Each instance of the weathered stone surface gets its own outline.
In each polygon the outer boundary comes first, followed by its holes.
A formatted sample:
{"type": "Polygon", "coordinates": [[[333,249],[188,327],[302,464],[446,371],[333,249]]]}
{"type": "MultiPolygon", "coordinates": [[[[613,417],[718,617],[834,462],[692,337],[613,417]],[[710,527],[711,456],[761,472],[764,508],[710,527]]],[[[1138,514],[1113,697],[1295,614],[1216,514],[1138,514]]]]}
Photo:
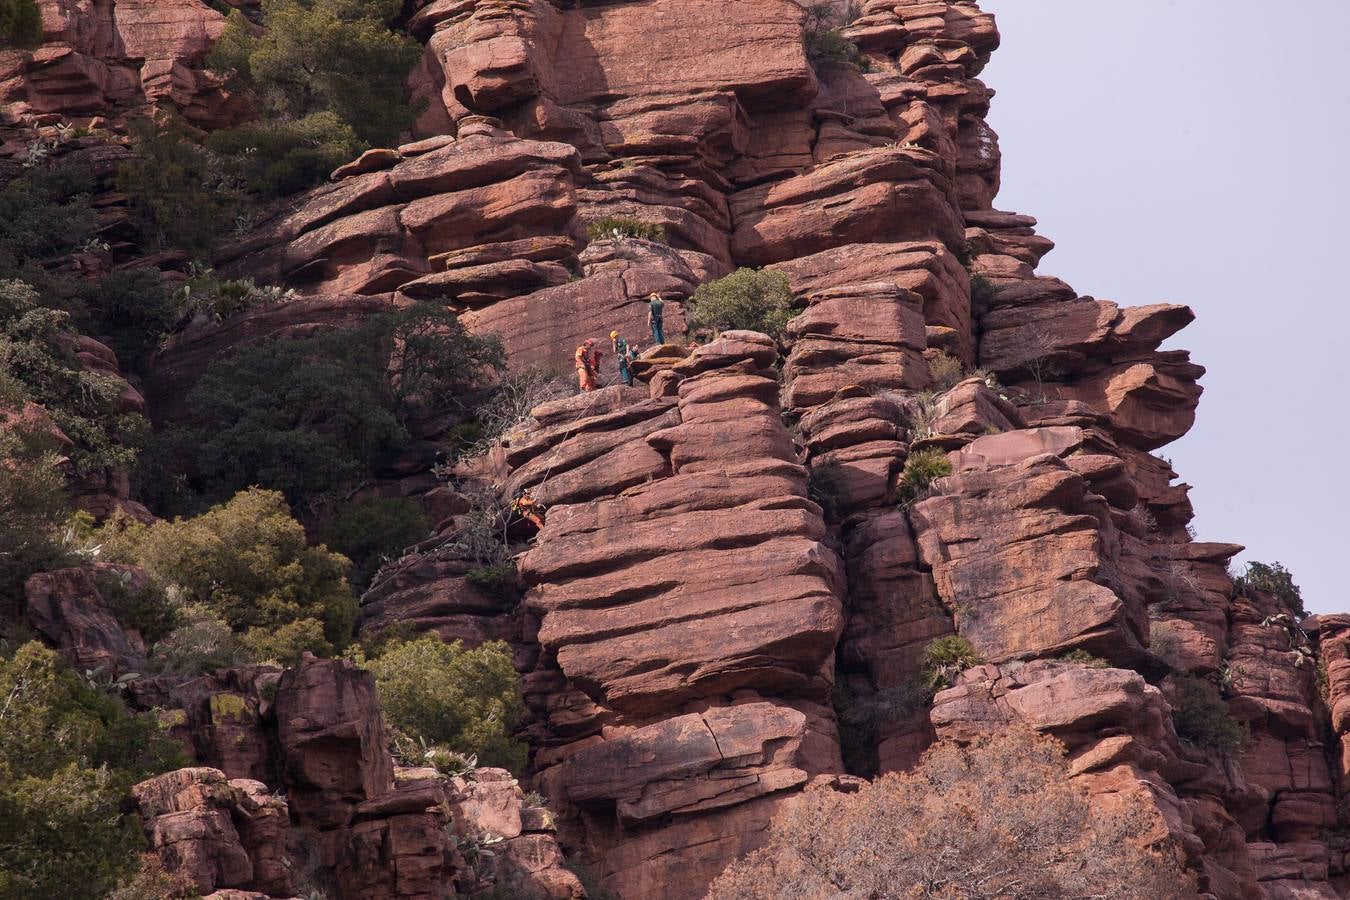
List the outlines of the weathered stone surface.
{"type": "Polygon", "coordinates": [[[1088,492],[1085,481],[1059,460],[1041,455],[1013,465],[957,474],[938,481],[938,495],[913,505],[912,515],[923,560],[931,566],[939,593],[955,615],[957,630],[988,660],[1044,655],[1050,657],[1078,647],[1125,664],[1141,654],[1147,621],[1139,597],[1111,573],[1119,563],[1118,546],[1104,501],[1088,492]],[[1116,591],[1102,582],[1118,582],[1116,591]]]}
{"type": "Polygon", "coordinates": [[[292,805],[300,821],[324,828],[347,825],[359,804],[389,791],[393,783],[392,765],[386,747],[386,734],[375,693],[373,676],[346,660],[321,660],[306,654],[297,667],[285,671],[276,693],[277,733],[284,767],[283,776],[292,805]]]}
{"type": "Polygon", "coordinates": [[[132,791],[151,846],[167,874],[184,880],[202,895],[220,888],[240,888],[274,896],[289,896],[292,889],[288,870],[283,863],[285,832],[288,827],[285,800],[269,794],[263,784],[246,780],[228,781],[221,771],[209,768],[191,768],[170,772],[136,785],[132,791]]]}
{"type": "Polygon", "coordinates": [[[148,577],[143,571],[131,567],[97,563],[93,566],[62,569],[30,576],[25,587],[28,622],[46,641],[58,648],[77,671],[96,670],[109,677],[143,668],[146,648],[137,633],[124,631],[113,615],[100,592],[114,581],[124,582],[133,590],[144,585],[148,577]]]}
{"type": "Polygon", "coordinates": [[[723,708],[668,719],[580,749],[548,773],[551,783],[556,784],[568,802],[581,806],[614,806],[621,825],[630,826],[672,815],[687,815],[742,803],[759,796],[799,786],[809,778],[799,754],[806,731],[806,716],[795,710],[761,702],[723,708]]]}

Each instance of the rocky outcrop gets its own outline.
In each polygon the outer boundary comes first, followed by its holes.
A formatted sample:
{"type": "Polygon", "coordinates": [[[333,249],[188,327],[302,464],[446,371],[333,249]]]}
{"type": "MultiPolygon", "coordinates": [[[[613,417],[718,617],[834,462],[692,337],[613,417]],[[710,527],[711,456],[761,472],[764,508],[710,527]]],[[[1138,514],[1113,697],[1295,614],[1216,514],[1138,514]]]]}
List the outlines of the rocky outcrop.
{"type": "Polygon", "coordinates": [[[171,688],[171,697],[155,697],[156,683],[137,684],[136,702],[163,701],[188,713],[185,730],[199,759],[214,753],[229,767],[260,774],[257,780],[208,767],[181,769],[138,784],[132,793],[149,842],[166,872],[199,894],[284,898],[323,889],[336,898],[437,898],[497,893],[529,900],[581,900],[585,895],[576,877],[564,865],[551,812],[528,803],[517,781],[502,769],[479,769],[450,778],[430,768],[398,768],[389,755],[384,725],[369,675],[345,661],[306,658],[294,669],[251,668],[224,670],[171,688]]]}
{"type": "Polygon", "coordinates": [[[249,890],[265,896],[286,897],[293,893],[284,844],[289,826],[286,798],[270,794],[264,784],[246,779],[227,780],[223,772],[208,767],[176,770],[141,783],[133,789],[137,810],[145,826],[151,850],[156,853],[166,872],[188,883],[198,894],[209,894],[219,888],[249,890]]]}
{"type": "MultiPolygon", "coordinates": [[[[967,0],[866,0],[842,29],[867,65],[808,58],[802,4],[786,0],[614,2],[417,0],[406,25],[427,47],[409,88],[425,108],[406,144],[369,151],[221,252],[221,271],[294,288],[300,298],[178,334],[151,362],[145,393],[157,422],[182,418],[185,396],[212,358],[260,340],[345,325],[414,299],[448,306],[475,332],[500,334],[513,370],[571,370],[573,348],[615,330],[645,349],[630,388],[606,359],[602,390],[543,403],[484,458],[461,463],[453,490],[425,471],[431,453],[396,473],[437,514],[438,533],[384,569],[361,603],[364,635],[399,625],[471,644],[508,639],[525,682],[531,782],[551,798],[559,831],[504,772],[457,780],[392,764],[370,678],[348,663],[307,659],[292,670],[233,669],[189,681],[143,678],[128,690],[140,705],[183,709],[179,731],[212,774],[163,776],[176,788],[150,789],[141,805],[159,855],[206,890],[259,890],[279,847],[332,876],[337,897],[435,896],[449,892],[579,897],[580,884],[560,866],[563,847],[621,899],[698,897],[729,861],[761,844],[773,812],[807,786],[908,768],[931,741],[1023,726],[1056,735],[1103,815],[1128,803],[1150,812],[1146,842],[1174,840],[1210,897],[1331,896],[1350,881],[1341,818],[1347,794],[1350,619],[1303,621],[1282,599],[1235,584],[1226,567],[1241,547],[1193,540],[1188,489],[1156,451],[1192,427],[1204,369],[1161,345],[1194,317],[1176,303],[1123,309],[1037,271],[1052,246],[1029,216],[994,209],[1002,164],[980,71],[1000,40],[992,17],[967,0]],[[700,285],[742,266],[767,266],[789,278],[797,314],[780,339],[734,330],[689,347],[684,307],[700,285]],[[519,609],[470,582],[480,558],[462,544],[470,482],[503,504],[526,488],[548,509],[543,530],[503,518],[525,594],[519,609]],[[1210,746],[1186,727],[1185,686],[1205,680],[1218,698],[1205,714],[1243,724],[1244,749],[1210,746]],[[925,649],[949,636],[982,660],[933,697],[925,649]],[[648,349],[645,296],[665,298],[668,345],[648,349]],[[259,816],[253,781],[287,790],[286,814],[259,816]],[[660,227],[663,241],[590,227],[613,216],[660,227]],[[260,823],[290,817],[283,839],[260,823]],[[941,477],[905,475],[912,459],[941,477]]],[[[0,61],[0,93],[15,120],[170,103],[207,128],[234,112],[199,65],[219,17],[167,1],[74,4],[45,1],[49,44],[0,61]]],[[[30,589],[45,638],[92,662],[131,653],[73,573],[52,573],[30,589]]],[[[110,172],[118,160],[75,142],[71,148],[110,172]]],[[[90,367],[115,366],[97,346],[80,346],[90,367]]]]}
{"type": "Polygon", "coordinates": [[[153,107],[176,110],[195,124],[215,128],[236,121],[243,112],[224,90],[221,80],[206,71],[205,58],[225,27],[225,17],[215,9],[192,0],[39,0],[45,43],[31,51],[0,52],[0,103],[5,109],[5,123],[34,121],[53,114],[67,121],[95,118],[101,121],[153,107]]]}
{"type": "Polygon", "coordinates": [[[110,679],[141,670],[145,661],[145,645],[137,632],[123,630],[102,592],[110,590],[135,591],[145,587],[147,578],[144,572],[132,567],[99,564],[94,566],[61,569],[33,575],[24,586],[28,623],[49,644],[60,650],[70,664],[79,672],[96,672],[110,679]]]}

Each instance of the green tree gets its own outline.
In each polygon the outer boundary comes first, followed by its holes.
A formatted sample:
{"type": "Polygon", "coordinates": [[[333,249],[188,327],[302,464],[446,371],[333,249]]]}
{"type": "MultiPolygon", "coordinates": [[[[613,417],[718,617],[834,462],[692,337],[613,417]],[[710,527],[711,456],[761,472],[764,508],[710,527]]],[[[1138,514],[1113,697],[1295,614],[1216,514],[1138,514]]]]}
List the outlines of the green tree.
{"type": "Polygon", "coordinates": [[[43,35],[41,13],[34,0],[0,0],[0,48],[11,47],[28,48],[42,43],[43,35]]]}
{"type": "Polygon", "coordinates": [[[399,0],[263,0],[261,33],[240,12],[234,12],[209,61],[212,68],[229,76],[235,86],[250,93],[262,115],[261,123],[215,136],[211,146],[238,159],[256,147],[256,159],[270,158],[271,163],[244,165],[255,188],[281,194],[319,182],[335,164],[369,145],[392,145],[413,122],[416,114],[404,98],[404,79],[423,53],[420,44],[388,26],[403,8],[399,0]]]}
{"type": "Polygon", "coordinates": [[[124,368],[134,366],[157,347],[162,336],[170,332],[181,317],[179,306],[161,281],[158,271],[153,268],[142,267],[115,272],[95,281],[85,283],[76,288],[73,320],[82,332],[98,337],[114,350],[124,368]]]}
{"type": "Polygon", "coordinates": [[[243,637],[244,643],[267,657],[293,657],[290,646],[326,653],[349,642],[357,608],[345,575],[350,561],[322,546],[309,546],[302,526],[292,518],[284,497],[275,491],[251,489],[195,518],[161,521],[149,526],[122,517],[114,519],[97,534],[106,558],[141,566],[162,584],[175,586],[187,602],[204,604],[243,637]]]}
{"type": "Polygon", "coordinates": [[[381,656],[365,664],[375,676],[383,711],[392,725],[408,735],[462,754],[476,754],[481,765],[500,766],[519,772],[526,762],[525,747],[510,734],[524,713],[520,678],[513,665],[510,649],[504,642],[491,642],[466,651],[459,642],[447,644],[434,634],[416,640],[391,643],[381,656]]]}
{"type": "Polygon", "coordinates": [[[417,410],[444,408],[465,409],[472,394],[487,380],[505,368],[505,352],[500,340],[494,335],[476,336],[466,330],[456,314],[432,303],[420,303],[377,316],[363,331],[370,343],[381,351],[381,358],[385,359],[394,411],[405,421],[417,410]]]}
{"type": "Polygon", "coordinates": [[[96,231],[99,222],[90,202],[95,180],[85,171],[67,166],[39,166],[29,169],[0,188],[0,278],[29,278],[43,275],[40,262],[77,246],[96,231]]]}
{"type": "Polygon", "coordinates": [[[118,698],[90,686],[64,667],[55,653],[32,641],[0,659],[0,695],[7,699],[0,707],[0,897],[61,896],[77,900],[103,898],[122,877],[136,868],[139,827],[119,816],[119,802],[134,782],[187,763],[176,743],[165,734],[152,715],[131,716],[118,698]]]}
{"type": "Polygon", "coordinates": [[[193,415],[184,441],[200,490],[209,498],[220,498],[253,484],[281,490],[295,502],[357,481],[381,452],[401,445],[409,438],[387,398],[382,375],[368,349],[352,345],[346,353],[325,336],[298,340],[277,340],[245,349],[212,363],[187,399],[193,415]]]}
{"type": "Polygon", "coordinates": [[[129,124],[136,157],[120,166],[117,177],[117,189],[126,194],[142,239],[157,246],[178,248],[198,257],[208,254],[222,228],[230,206],[227,193],[223,190],[217,169],[208,153],[197,144],[184,122],[175,116],[160,120],[140,119],[129,124]]]}
{"type": "Polygon", "coordinates": [[[368,145],[359,138],[354,128],[331,110],[309,114],[298,119],[285,119],[251,123],[213,133],[207,140],[207,147],[228,162],[230,170],[242,180],[254,194],[264,197],[287,196],[325,181],[334,169],[358,156],[368,145]]]}
{"type": "Polygon", "coordinates": [[[700,286],[692,297],[688,317],[691,329],[730,330],[748,330],[761,332],[776,338],[782,332],[793,315],[791,307],[794,299],[787,276],[777,271],[742,268],[725,277],[700,286]]]}
{"type": "Polygon", "coordinates": [[[472,393],[504,364],[500,342],[468,334],[454,315],[427,303],[378,316],[359,328],[291,340],[276,340],[249,348],[213,363],[188,397],[192,418],[182,433],[161,439],[179,445],[183,464],[193,470],[198,491],[215,500],[254,484],[283,491],[294,503],[354,483],[364,476],[380,454],[402,447],[409,438],[405,423],[421,410],[467,409],[472,393]]]}
{"type": "Polygon", "coordinates": [[[320,528],[319,535],[324,544],[352,560],[354,567],[351,581],[358,590],[365,590],[385,559],[399,556],[406,548],[429,536],[430,524],[420,503],[404,498],[369,497],[341,509],[320,528]]]}
{"type": "Polygon", "coordinates": [[[141,416],[121,414],[118,409],[122,383],[116,378],[85,370],[76,356],[70,314],[42,306],[37,291],[21,281],[0,281],[0,376],[20,386],[27,398],[43,406],[56,424],[75,444],[70,454],[79,471],[86,474],[108,466],[123,467],[133,463],[139,445],[144,439],[145,421],[141,416]]]}
{"type": "Polygon", "coordinates": [[[66,515],[65,478],[58,467],[60,458],[53,437],[44,430],[41,423],[26,419],[23,412],[24,395],[19,386],[0,372],[0,511],[0,598],[18,598],[28,575],[59,562],[63,554],[56,532],[66,515]]]}

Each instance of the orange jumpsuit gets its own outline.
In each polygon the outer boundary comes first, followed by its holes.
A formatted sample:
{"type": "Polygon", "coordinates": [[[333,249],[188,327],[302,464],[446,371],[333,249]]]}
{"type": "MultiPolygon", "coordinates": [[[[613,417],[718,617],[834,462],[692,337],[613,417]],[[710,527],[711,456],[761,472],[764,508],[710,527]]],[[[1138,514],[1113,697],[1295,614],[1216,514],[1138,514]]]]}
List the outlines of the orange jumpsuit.
{"type": "Polygon", "coordinates": [[[526,491],[514,501],[513,508],[516,513],[534,525],[538,529],[542,530],[544,526],[543,512],[537,501],[526,491]]]}
{"type": "Polygon", "coordinates": [[[597,386],[596,378],[599,369],[600,355],[599,351],[582,345],[577,348],[575,355],[575,361],[580,388],[583,392],[594,391],[597,386]]]}

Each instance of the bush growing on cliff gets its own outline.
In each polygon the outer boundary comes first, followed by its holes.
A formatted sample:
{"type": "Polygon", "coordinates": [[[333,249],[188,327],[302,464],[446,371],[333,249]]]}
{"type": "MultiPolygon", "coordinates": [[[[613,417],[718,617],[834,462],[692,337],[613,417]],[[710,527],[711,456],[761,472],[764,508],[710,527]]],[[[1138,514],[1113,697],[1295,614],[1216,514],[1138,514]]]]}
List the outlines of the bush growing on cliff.
{"type": "Polygon", "coordinates": [[[808,470],[808,481],[807,485],[809,498],[820,506],[827,521],[838,521],[847,510],[847,501],[848,497],[846,479],[842,466],[837,462],[829,460],[815,462],[808,470]]]}
{"type": "Polygon", "coordinates": [[[966,670],[983,662],[968,640],[957,635],[950,635],[932,640],[925,648],[923,658],[923,685],[932,693],[949,688],[955,681],[956,677],[966,670]]]}
{"type": "Polygon", "coordinates": [[[787,275],[777,271],[742,268],[727,276],[702,285],[695,291],[687,311],[690,330],[707,329],[718,332],[729,330],[752,330],[778,338],[793,316],[792,307],[794,298],[787,275]]]}
{"type": "Polygon", "coordinates": [[[175,586],[187,603],[202,603],[242,635],[242,643],[254,658],[295,658],[304,648],[326,654],[350,641],[357,608],[345,575],[350,562],[323,546],[309,547],[302,526],[292,518],[284,497],[277,492],[251,489],[195,518],[163,521],[147,526],[119,516],[97,532],[106,558],[141,566],[162,584],[175,586]]]}
{"type": "Polygon", "coordinates": [[[906,460],[897,489],[898,499],[902,506],[907,506],[927,496],[935,480],[952,474],[952,466],[945,453],[939,449],[934,448],[912,452],[906,460]]]}
{"type": "Polygon", "coordinates": [[[37,46],[42,42],[43,34],[41,12],[34,0],[0,0],[0,47],[27,48],[37,46]]]}
{"type": "Polygon", "coordinates": [[[333,112],[327,111],[310,114],[298,119],[252,123],[213,133],[206,141],[207,147],[222,157],[228,169],[246,185],[250,191],[264,198],[284,197],[325,181],[333,170],[358,156],[368,146],[357,137],[356,131],[333,112]]]}
{"type": "Polygon", "coordinates": [[[229,209],[228,196],[222,189],[219,168],[211,157],[195,140],[182,119],[172,117],[158,120],[146,118],[133,121],[130,126],[135,156],[118,168],[117,189],[126,194],[133,218],[143,241],[154,246],[178,248],[196,257],[208,254],[221,230],[229,209]]]}
{"type": "Polygon", "coordinates": [[[54,897],[99,900],[136,867],[140,825],[122,820],[118,807],[131,783],[187,763],[176,743],[165,735],[152,715],[131,716],[118,698],[93,688],[63,666],[56,654],[33,641],[0,658],[0,737],[0,897],[54,897]]]}
{"type": "Polygon", "coordinates": [[[806,6],[807,17],[803,27],[803,38],[808,59],[813,65],[850,63],[865,69],[869,66],[855,44],[843,36],[840,27],[851,23],[850,13],[841,15],[830,2],[817,2],[806,6]]]}
{"type": "Polygon", "coordinates": [[[1260,591],[1274,596],[1300,617],[1306,615],[1300,588],[1292,580],[1292,574],[1278,562],[1269,564],[1253,561],[1248,563],[1244,574],[1235,579],[1235,589],[1239,594],[1249,591],[1260,591]]]}
{"type": "Polygon", "coordinates": [[[591,223],[586,228],[591,241],[606,240],[616,240],[624,238],[635,238],[660,243],[666,243],[666,235],[664,226],[627,217],[616,217],[610,216],[591,223]]]}
{"type": "Polygon", "coordinates": [[[1202,748],[1228,753],[1235,753],[1241,750],[1250,735],[1247,723],[1233,719],[1218,687],[1210,681],[1196,675],[1181,675],[1173,678],[1170,699],[1175,729],[1180,738],[1202,748]]]}
{"type": "Polygon", "coordinates": [[[397,557],[408,547],[427,537],[430,530],[430,524],[420,503],[404,498],[370,497],[344,507],[321,527],[318,537],[325,545],[349,558],[353,564],[351,583],[359,592],[367,587],[385,560],[397,557]]]}
{"type": "Polygon", "coordinates": [[[410,737],[466,755],[476,755],[481,765],[503,767],[519,773],[526,761],[525,747],[510,734],[524,713],[520,678],[513,665],[510,648],[503,642],[492,642],[468,651],[458,642],[447,644],[434,634],[416,640],[391,643],[379,657],[364,664],[374,674],[383,711],[393,726],[410,737]]]}
{"type": "Polygon", "coordinates": [[[775,900],[782,897],[958,897],[968,900],[1108,896],[1122,900],[1192,897],[1195,888],[1173,847],[1141,848],[1141,836],[1151,831],[1147,810],[1138,806],[1110,812],[1094,809],[1085,788],[1070,778],[1062,745],[1050,738],[1017,729],[964,747],[944,741],[929,750],[912,773],[884,775],[849,795],[824,787],[808,789],[799,802],[787,806],[773,819],[768,845],[729,867],[711,886],[708,900],[775,900]]]}

